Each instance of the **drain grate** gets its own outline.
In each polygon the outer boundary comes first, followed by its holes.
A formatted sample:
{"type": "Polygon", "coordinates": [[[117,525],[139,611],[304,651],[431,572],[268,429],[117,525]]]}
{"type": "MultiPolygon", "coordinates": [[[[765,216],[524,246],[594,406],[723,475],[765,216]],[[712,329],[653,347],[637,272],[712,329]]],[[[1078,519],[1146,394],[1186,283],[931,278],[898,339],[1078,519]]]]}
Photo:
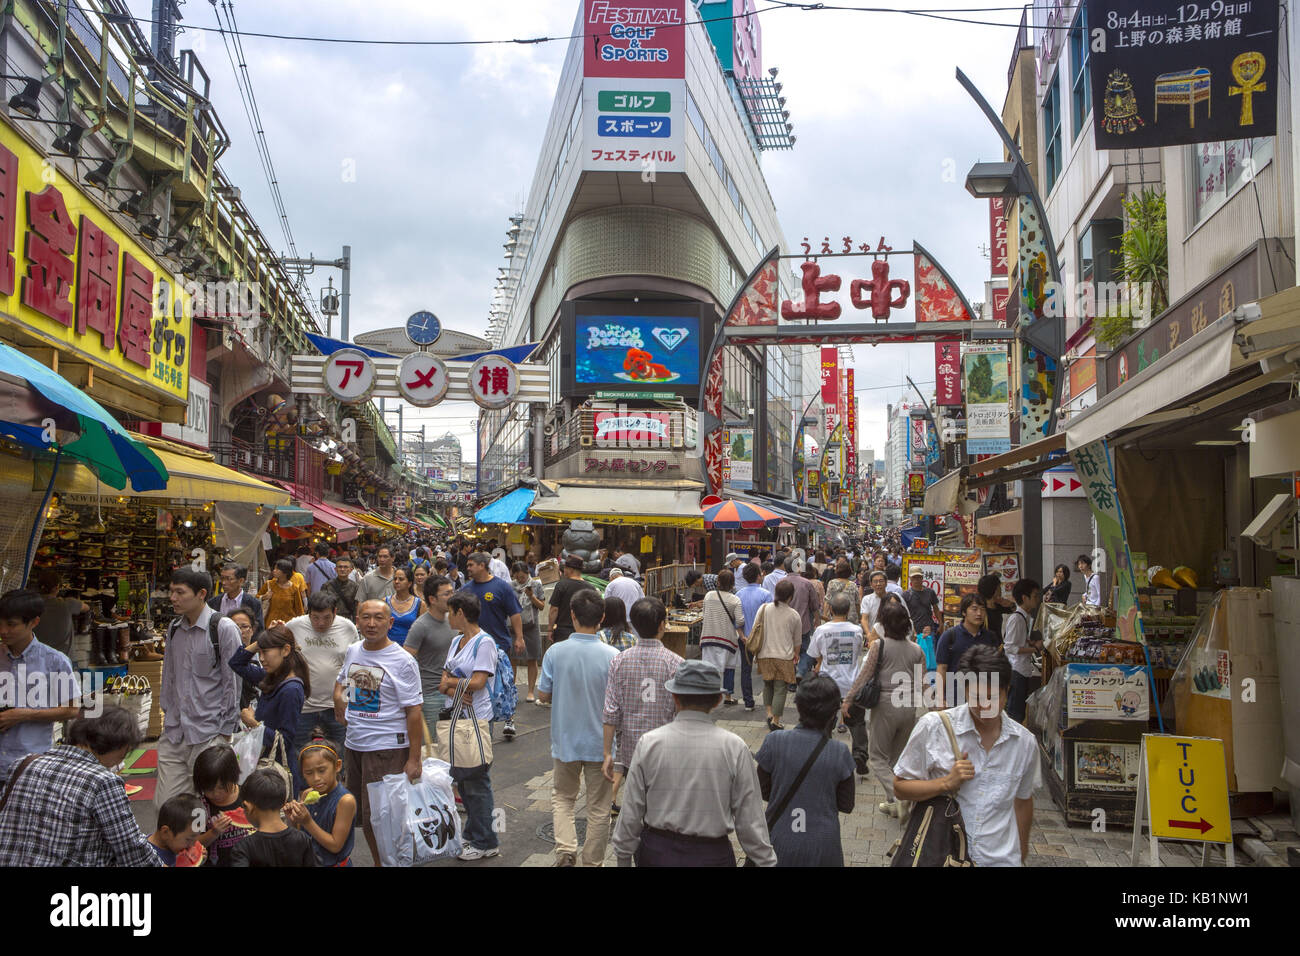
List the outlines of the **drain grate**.
{"type": "MultiPolygon", "coordinates": [[[[553,823],[547,823],[538,827],[536,831],[538,838],[552,845],[556,843],[554,832],[553,823]]],[[[585,840],[587,825],[586,819],[578,819],[576,823],[577,841],[579,845],[583,844],[585,840]]]]}

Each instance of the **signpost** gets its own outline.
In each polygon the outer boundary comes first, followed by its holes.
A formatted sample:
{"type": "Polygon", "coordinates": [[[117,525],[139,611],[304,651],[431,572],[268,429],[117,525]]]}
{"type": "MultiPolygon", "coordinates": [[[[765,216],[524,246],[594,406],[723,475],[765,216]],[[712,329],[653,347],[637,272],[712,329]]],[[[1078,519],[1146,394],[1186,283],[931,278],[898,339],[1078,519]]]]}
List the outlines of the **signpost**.
{"type": "Polygon", "coordinates": [[[1143,824],[1149,828],[1149,865],[1158,866],[1158,840],[1165,839],[1203,842],[1202,866],[1207,862],[1209,843],[1223,845],[1227,866],[1235,866],[1223,740],[1211,738],[1143,734],[1134,819],[1131,865],[1137,865],[1143,824]]]}

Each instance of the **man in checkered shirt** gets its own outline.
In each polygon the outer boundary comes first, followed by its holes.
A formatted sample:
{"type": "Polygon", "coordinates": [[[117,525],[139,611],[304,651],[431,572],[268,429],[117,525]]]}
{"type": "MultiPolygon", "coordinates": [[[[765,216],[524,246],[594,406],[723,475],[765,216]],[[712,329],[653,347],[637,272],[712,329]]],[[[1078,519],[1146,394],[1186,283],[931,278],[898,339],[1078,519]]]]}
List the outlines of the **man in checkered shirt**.
{"type": "Polygon", "coordinates": [[[617,813],[619,789],[630,765],[637,743],[644,734],[673,720],[675,712],[672,696],[663,686],[675,674],[683,659],[662,644],[667,618],[665,605],[656,597],[644,597],[634,602],[629,616],[632,627],[638,636],[637,644],[621,652],[611,663],[604,704],[604,750],[603,773],[614,785],[614,808],[617,813]]]}

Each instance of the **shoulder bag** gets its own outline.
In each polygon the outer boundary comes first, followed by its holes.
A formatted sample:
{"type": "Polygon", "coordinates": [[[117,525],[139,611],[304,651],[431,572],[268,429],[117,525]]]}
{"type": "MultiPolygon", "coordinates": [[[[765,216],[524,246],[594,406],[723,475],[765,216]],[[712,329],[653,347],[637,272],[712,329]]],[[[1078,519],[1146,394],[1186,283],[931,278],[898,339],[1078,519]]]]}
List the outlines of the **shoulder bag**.
{"type": "Polygon", "coordinates": [[[745,649],[756,658],[763,648],[764,640],[764,618],[766,610],[770,605],[765,603],[759,608],[750,634],[745,642],[745,649]]]}
{"type": "Polygon", "coordinates": [[[268,755],[259,759],[257,765],[258,770],[269,769],[274,771],[280,776],[284,783],[287,800],[293,800],[292,783],[292,778],[288,768],[289,763],[286,744],[283,736],[280,731],[276,731],[268,755]]]}
{"type": "Polygon", "coordinates": [[[486,769],[494,761],[490,729],[482,725],[474,712],[471,694],[469,704],[466,703],[468,680],[460,680],[450,706],[448,725],[438,736],[439,759],[444,760],[452,769],[454,778],[456,770],[465,773],[486,769]],[[464,719],[461,712],[468,709],[469,719],[464,719]]]}
{"type": "Polygon", "coordinates": [[[721,592],[715,586],[711,592],[716,595],[734,630],[740,629],[721,592]]]}
{"type": "MultiPolygon", "coordinates": [[[[867,680],[849,702],[849,722],[855,723],[863,718],[867,712],[877,706],[880,698],[881,688],[879,678],[884,653],[882,644],[877,654],[877,660],[871,677],[867,680]]],[[[878,636],[875,645],[886,639],[878,636]]]]}
{"type": "MultiPolygon", "coordinates": [[[[769,832],[782,815],[802,785],[807,775],[829,741],[829,736],[823,734],[795,778],[790,787],[778,802],[769,802],[765,817],[769,832]]],[[[747,857],[744,867],[752,867],[756,865],[747,857]]]]}
{"type": "MultiPolygon", "coordinates": [[[[969,848],[960,806],[955,797],[949,794],[942,794],[916,804],[913,808],[902,836],[887,853],[893,867],[971,867],[975,865],[969,855],[969,848]]],[[[961,753],[948,712],[941,711],[940,715],[956,760],[961,759],[961,753]]]]}

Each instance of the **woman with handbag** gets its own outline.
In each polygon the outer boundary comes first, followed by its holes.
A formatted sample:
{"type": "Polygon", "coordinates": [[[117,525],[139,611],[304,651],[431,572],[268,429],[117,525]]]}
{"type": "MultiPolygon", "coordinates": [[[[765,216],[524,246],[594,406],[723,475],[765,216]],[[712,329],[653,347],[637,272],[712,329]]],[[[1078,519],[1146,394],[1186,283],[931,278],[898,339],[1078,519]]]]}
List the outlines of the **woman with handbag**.
{"type": "Polygon", "coordinates": [[[762,796],[769,801],[766,818],[778,866],[844,866],[838,813],[851,813],[855,805],[854,764],[848,747],[843,742],[830,740],[841,696],[839,688],[830,676],[810,675],[801,682],[795,696],[800,726],[768,735],[757,753],[758,777],[762,796]],[[797,831],[792,807],[801,811],[797,831]]]}
{"type": "Polygon", "coordinates": [[[291,796],[307,788],[300,775],[297,757],[293,744],[304,702],[310,694],[309,668],[288,628],[281,624],[262,632],[256,639],[235,653],[229,661],[230,668],[245,681],[257,684],[261,694],[255,706],[247,706],[239,713],[244,727],[253,728],[262,723],[264,730],[262,759],[284,767],[292,782],[291,796]],[[261,666],[253,662],[255,652],[261,658],[261,666]]]}
{"type": "Polygon", "coordinates": [[[733,572],[723,569],[716,576],[716,586],[705,593],[702,606],[703,616],[700,640],[701,659],[716,666],[724,678],[724,705],[734,706],[738,702],[733,694],[737,651],[743,638],[743,611],[741,599],[732,592],[735,583],[733,572]]]}
{"type": "Polygon", "coordinates": [[[478,627],[480,608],[478,596],[461,590],[448,599],[448,624],[462,635],[451,640],[438,690],[451,701],[450,710],[443,712],[450,724],[438,732],[440,755],[449,764],[466,812],[464,847],[458,858],[463,861],[473,861],[499,855],[499,840],[492,824],[494,806],[490,770],[493,757],[490,722],[494,714],[489,684],[496,672],[497,646],[494,639],[478,627]]]}
{"type": "Polygon", "coordinates": [[[833,594],[840,593],[846,593],[850,600],[850,608],[848,619],[851,623],[860,624],[860,606],[862,599],[862,591],[853,580],[851,567],[846,559],[842,558],[837,562],[834,571],[834,575],[827,583],[825,587],[825,600],[823,604],[823,617],[828,620],[831,616],[828,601],[833,594]]]}
{"type": "Polygon", "coordinates": [[[900,819],[904,816],[901,805],[895,800],[893,767],[904,748],[915,725],[920,687],[914,687],[914,676],[924,673],[925,655],[921,648],[910,640],[911,624],[910,616],[900,601],[884,601],[878,611],[876,627],[884,633],[872,639],[864,663],[845,700],[844,711],[846,723],[853,716],[854,704],[868,684],[874,680],[876,687],[876,703],[865,702],[869,710],[868,735],[868,764],[884,789],[888,799],[878,806],[882,812],[900,819]]]}
{"type": "Polygon", "coordinates": [[[786,729],[779,721],[783,714],[788,685],[796,683],[796,668],[802,640],[802,617],[790,604],[794,594],[794,585],[789,581],[783,579],[775,586],[773,603],[760,609],[747,644],[754,649],[755,666],[764,683],[763,696],[767,714],[767,726],[770,731],[786,729]]]}
{"type": "Polygon", "coordinates": [[[298,581],[302,580],[301,576],[295,571],[293,561],[287,558],[277,560],[273,567],[269,578],[265,579],[258,596],[262,602],[264,610],[263,619],[267,621],[289,621],[306,613],[305,604],[305,586],[299,586],[298,581]]]}

